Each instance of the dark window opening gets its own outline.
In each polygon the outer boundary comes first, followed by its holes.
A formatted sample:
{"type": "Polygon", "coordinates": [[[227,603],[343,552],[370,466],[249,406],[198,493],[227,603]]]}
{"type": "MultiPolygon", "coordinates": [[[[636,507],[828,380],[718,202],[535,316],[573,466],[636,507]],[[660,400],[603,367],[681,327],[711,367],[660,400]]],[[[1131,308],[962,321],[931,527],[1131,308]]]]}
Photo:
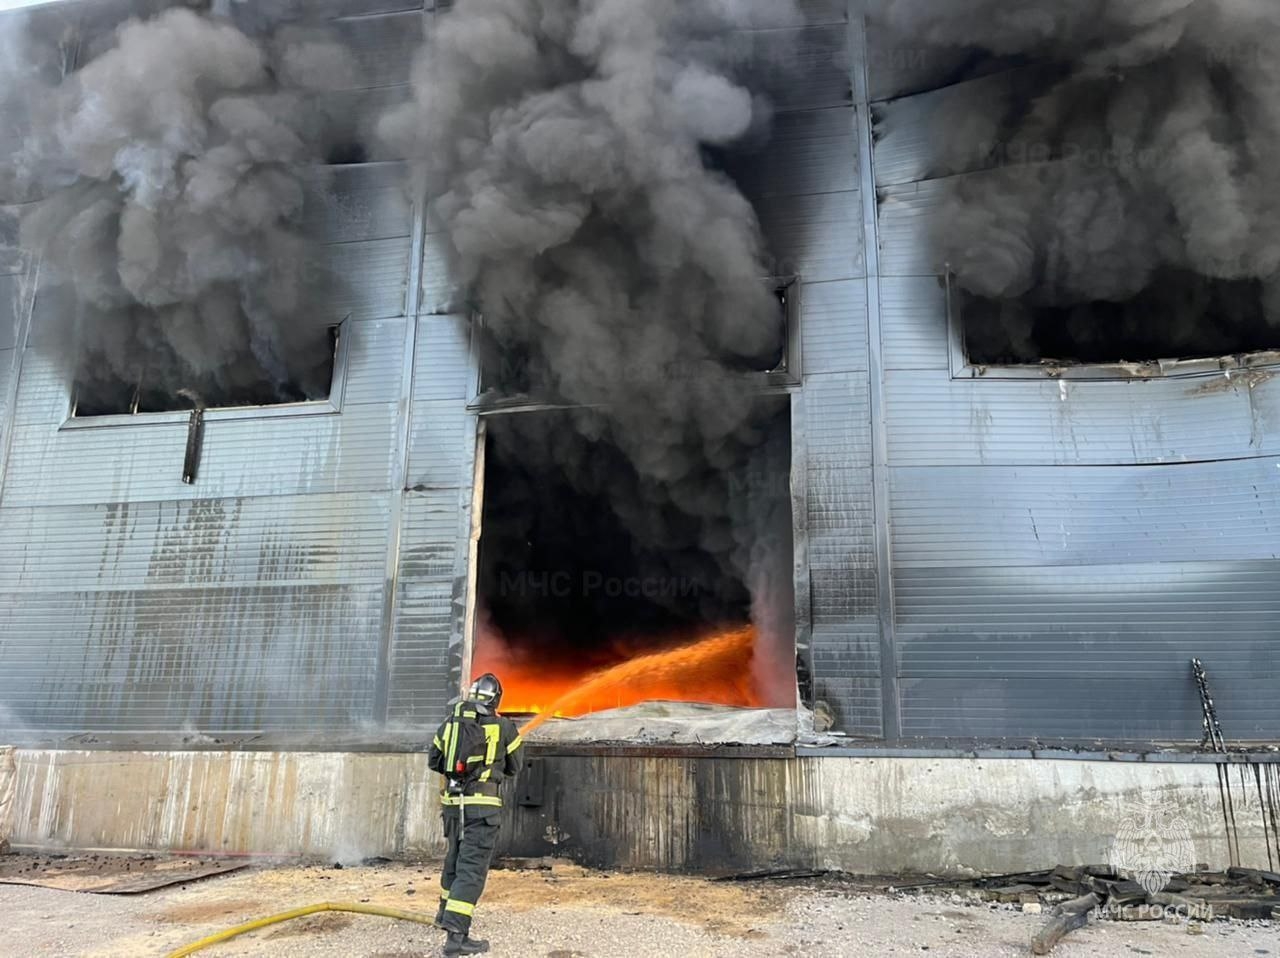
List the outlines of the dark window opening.
{"type": "Polygon", "coordinates": [[[504,681],[508,711],[541,712],[591,674],[652,654],[677,654],[670,671],[640,676],[635,683],[566,714],[578,714],[658,699],[742,706],[793,707],[796,686],[792,570],[789,401],[784,397],[760,397],[761,445],[743,453],[736,468],[686,477],[703,491],[708,512],[694,516],[675,504],[688,501],[681,493],[640,476],[618,448],[583,437],[580,409],[489,417],[487,431],[473,672],[496,671],[504,681]],[[696,646],[734,641],[749,633],[710,673],[697,664],[680,665],[679,656],[696,646]],[[753,614],[768,606],[769,628],[753,626],[753,614]],[[742,533],[744,515],[753,517],[753,534],[742,533]],[[772,682],[758,675],[766,662],[772,663],[772,682]]]}
{"type": "Polygon", "coordinates": [[[73,391],[72,417],[79,419],[96,417],[186,411],[196,407],[215,409],[274,406],[327,400],[331,394],[341,336],[341,326],[331,326],[328,331],[328,348],[311,368],[301,370],[285,381],[273,383],[262,368],[249,363],[220,375],[200,374],[139,364],[138,370],[131,374],[118,373],[92,351],[83,356],[73,391]]]}
{"type": "Polygon", "coordinates": [[[350,165],[361,164],[369,162],[368,152],[363,142],[353,141],[334,142],[329,146],[325,160],[328,165],[350,165]]]}
{"type": "Polygon", "coordinates": [[[995,300],[965,292],[951,282],[953,316],[959,318],[966,358],[971,365],[990,366],[1041,364],[1114,364],[1215,358],[1280,349],[1280,329],[1268,322],[1262,284],[1255,280],[1226,281],[1206,278],[1189,272],[1167,270],[1157,274],[1146,288],[1129,300],[1088,302],[1068,307],[1037,305],[1033,295],[1016,300],[995,300]]]}

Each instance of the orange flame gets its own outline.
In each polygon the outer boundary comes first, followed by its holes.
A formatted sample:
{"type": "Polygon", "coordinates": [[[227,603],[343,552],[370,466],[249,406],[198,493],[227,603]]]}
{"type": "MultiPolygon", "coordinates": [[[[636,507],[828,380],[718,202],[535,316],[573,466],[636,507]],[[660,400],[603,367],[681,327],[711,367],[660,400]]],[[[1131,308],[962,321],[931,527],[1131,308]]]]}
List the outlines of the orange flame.
{"type": "Polygon", "coordinates": [[[539,713],[523,730],[527,733],[551,716],[574,716],[656,700],[692,702],[759,708],[763,703],[753,680],[752,662],[756,637],[754,627],[748,626],[718,633],[675,649],[644,655],[585,674],[572,674],[541,668],[496,663],[494,654],[482,655],[483,646],[478,647],[474,674],[494,670],[504,684],[504,713],[539,713]]]}

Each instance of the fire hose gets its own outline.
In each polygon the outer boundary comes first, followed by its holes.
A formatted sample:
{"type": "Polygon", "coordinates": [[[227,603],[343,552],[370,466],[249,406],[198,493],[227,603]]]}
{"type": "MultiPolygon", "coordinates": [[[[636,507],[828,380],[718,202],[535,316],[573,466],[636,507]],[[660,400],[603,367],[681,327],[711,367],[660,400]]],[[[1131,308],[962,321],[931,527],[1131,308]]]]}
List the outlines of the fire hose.
{"type": "Polygon", "coordinates": [[[201,939],[170,953],[166,958],[183,958],[203,949],[246,933],[286,921],[326,911],[347,912],[385,917],[428,925],[434,925],[434,917],[387,907],[351,902],[325,902],[306,906],[248,922],[225,930],[201,939]]]}

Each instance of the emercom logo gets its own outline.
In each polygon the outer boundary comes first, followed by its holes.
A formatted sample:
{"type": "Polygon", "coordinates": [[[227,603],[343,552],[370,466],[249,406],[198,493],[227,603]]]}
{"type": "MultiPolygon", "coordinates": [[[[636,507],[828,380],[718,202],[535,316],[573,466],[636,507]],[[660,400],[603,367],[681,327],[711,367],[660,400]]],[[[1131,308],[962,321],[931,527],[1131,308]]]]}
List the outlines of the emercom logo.
{"type": "Polygon", "coordinates": [[[1176,805],[1170,803],[1150,805],[1134,802],[1123,809],[1120,824],[1110,849],[1108,863],[1119,872],[1130,876],[1152,895],[1162,892],[1175,874],[1192,872],[1195,868],[1195,851],[1188,825],[1177,813],[1176,805]]]}

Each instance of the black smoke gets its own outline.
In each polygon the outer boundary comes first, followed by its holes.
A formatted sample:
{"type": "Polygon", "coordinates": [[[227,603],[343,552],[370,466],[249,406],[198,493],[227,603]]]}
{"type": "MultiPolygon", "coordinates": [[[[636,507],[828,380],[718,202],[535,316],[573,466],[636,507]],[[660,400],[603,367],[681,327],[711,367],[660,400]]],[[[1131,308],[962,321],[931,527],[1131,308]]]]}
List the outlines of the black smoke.
{"type": "Polygon", "coordinates": [[[753,80],[751,30],[801,25],[803,18],[789,0],[462,0],[437,23],[414,69],[414,102],[386,117],[380,129],[399,154],[411,157],[419,183],[431,198],[431,219],[447,238],[454,271],[469,303],[480,309],[493,354],[517,358],[517,389],[537,399],[587,408],[559,423],[572,433],[548,436],[542,420],[526,416],[506,427],[505,448],[534,460],[553,457],[564,482],[614,515],[633,539],[678,543],[677,554],[706,556],[748,581],[759,519],[730,494],[727,477],[742,470],[768,434],[744,373],[779,355],[783,336],[778,302],[765,280],[772,272],[754,209],[732,181],[709,162],[709,154],[764,135],[771,113],[753,80]]]}
{"type": "Polygon", "coordinates": [[[330,340],[317,316],[315,249],[302,228],[308,177],[324,159],[326,119],[321,104],[324,91],[356,84],[355,63],[347,51],[312,32],[283,27],[266,38],[250,37],[223,19],[180,8],[122,24],[100,53],[58,81],[28,70],[27,99],[39,95],[42,105],[9,174],[42,199],[23,222],[23,245],[44,252],[43,288],[69,290],[76,327],[78,374],[99,391],[142,381],[153,393],[171,396],[187,386],[214,402],[311,398],[327,394],[330,340]]]}
{"type": "Polygon", "coordinates": [[[961,176],[938,220],[938,241],[960,289],[976,302],[979,338],[1022,359],[1075,352],[1074,359],[1140,359],[1275,346],[1280,312],[1280,4],[1250,0],[960,0],[884,0],[873,15],[889,34],[922,50],[973,50],[1010,64],[1037,63],[1040,69],[1015,68],[1014,97],[993,114],[990,103],[948,115],[937,137],[947,153],[970,150],[969,169],[986,167],[984,172],[961,176]]]}

